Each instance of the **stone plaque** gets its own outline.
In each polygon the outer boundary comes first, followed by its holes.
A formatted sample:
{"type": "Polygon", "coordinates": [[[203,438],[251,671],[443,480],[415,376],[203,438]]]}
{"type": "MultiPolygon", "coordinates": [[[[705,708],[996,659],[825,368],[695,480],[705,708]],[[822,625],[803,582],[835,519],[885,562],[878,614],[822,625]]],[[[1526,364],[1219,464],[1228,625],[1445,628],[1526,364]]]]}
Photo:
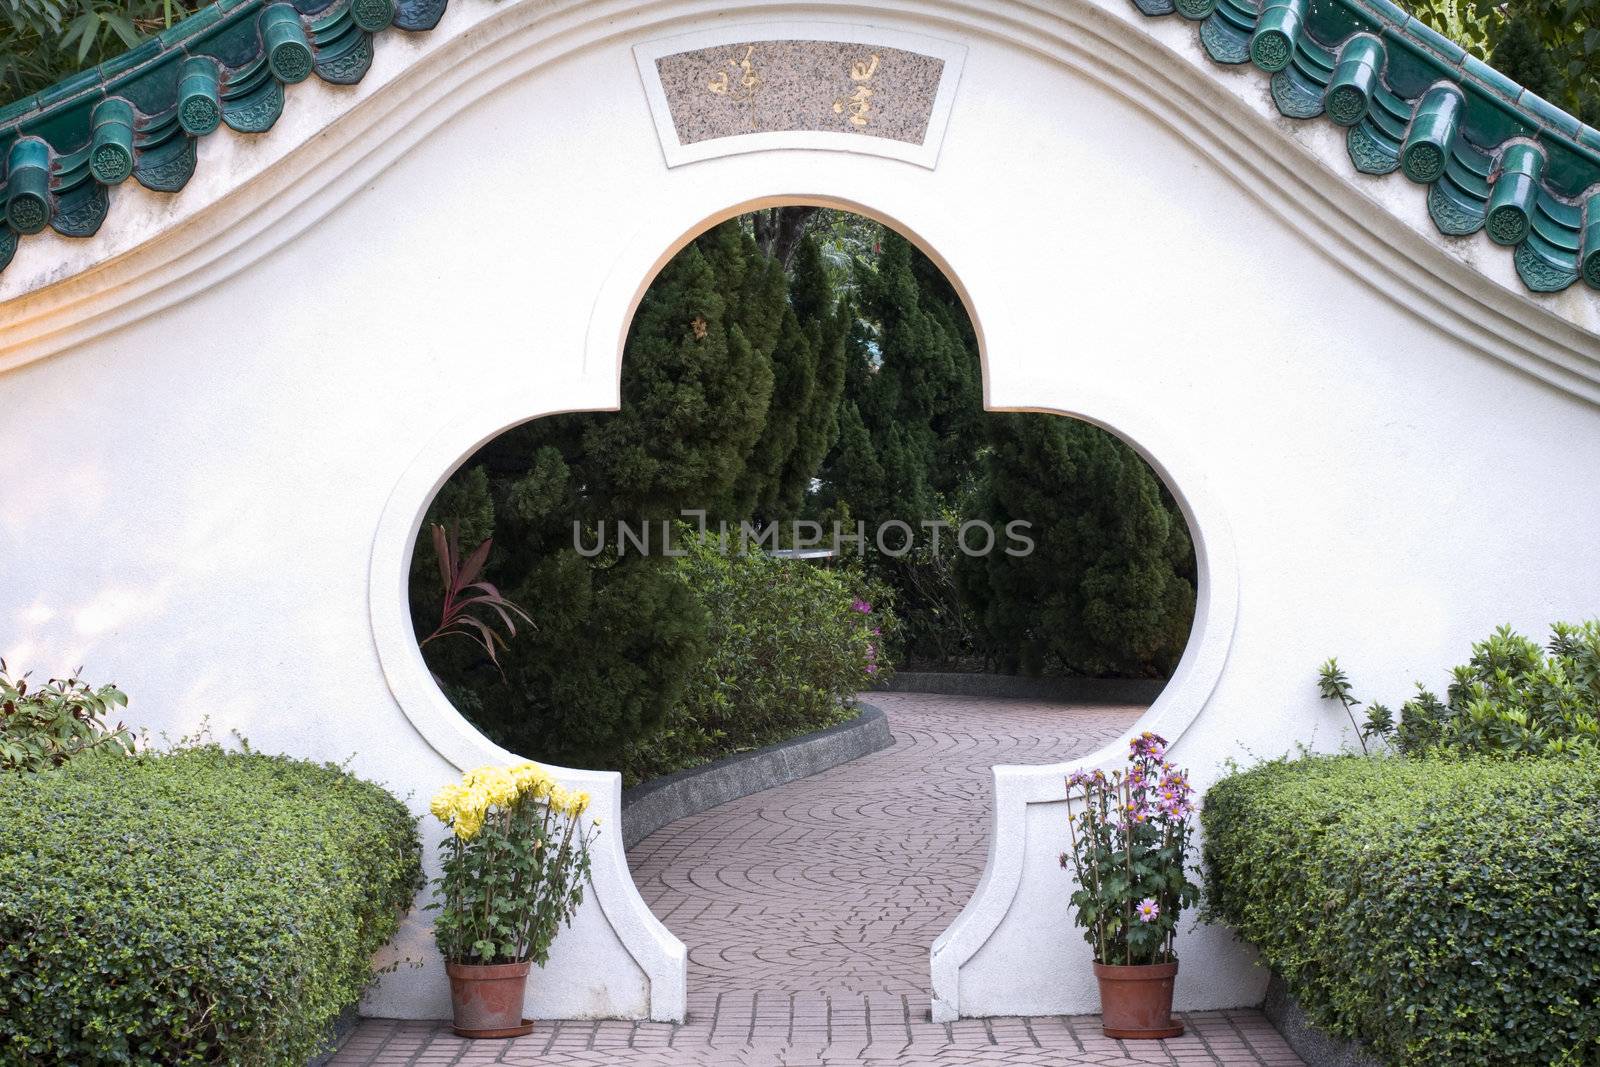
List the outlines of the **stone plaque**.
{"type": "Polygon", "coordinates": [[[695,35],[638,46],[635,51],[669,167],[717,155],[777,148],[825,148],[887,155],[933,167],[965,50],[956,44],[863,27],[812,24],[781,27],[793,35],[777,37],[772,26],[727,28],[715,36],[695,35]]]}

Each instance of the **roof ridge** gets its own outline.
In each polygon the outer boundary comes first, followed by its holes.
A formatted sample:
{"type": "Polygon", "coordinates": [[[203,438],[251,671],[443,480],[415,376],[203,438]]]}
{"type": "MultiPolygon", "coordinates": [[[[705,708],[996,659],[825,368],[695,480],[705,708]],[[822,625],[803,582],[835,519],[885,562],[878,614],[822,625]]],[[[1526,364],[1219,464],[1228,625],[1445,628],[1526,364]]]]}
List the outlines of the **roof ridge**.
{"type": "Polygon", "coordinates": [[[1565,290],[1579,278],[1600,289],[1600,132],[1516,83],[1389,0],[1337,0],[1313,5],[1301,0],[1131,0],[1139,11],[1154,18],[1175,14],[1198,24],[1199,41],[1210,58],[1221,64],[1252,64],[1271,75],[1270,91],[1279,113],[1298,120],[1325,116],[1346,130],[1347,151],[1358,172],[1379,175],[1399,170],[1428,189],[1428,212],[1441,234],[1464,237],[1483,229],[1494,243],[1513,247],[1517,274],[1531,291],[1546,292],[1565,290]]]}
{"type": "Polygon", "coordinates": [[[11,260],[20,236],[51,228],[64,236],[87,237],[98,231],[110,208],[109,188],[131,178],[152,191],[175,192],[185,186],[196,168],[196,140],[224,125],[242,133],[260,133],[274,126],[285,105],[285,87],[315,75],[332,84],[355,84],[373,63],[373,36],[389,27],[420,32],[436,26],[449,0],[217,0],[124,53],[0,109],[0,270],[11,260]]]}
{"type": "MultiPolygon", "coordinates": [[[[1442,234],[1461,237],[1484,229],[1495,243],[1513,247],[1517,274],[1532,291],[1563,291],[1579,278],[1600,290],[1600,132],[1522,87],[1387,0],[1130,0],[1147,17],[1178,15],[1197,24],[1201,46],[1216,63],[1252,64],[1271,75],[1271,95],[1281,114],[1298,119],[1326,118],[1347,130],[1346,147],[1357,170],[1373,175],[1402,171],[1428,190],[1428,212],[1442,234]]],[[[268,130],[283,111],[286,87],[316,74],[326,82],[349,85],[363,78],[373,59],[372,36],[391,26],[413,32],[432,29],[449,0],[218,0],[133,49],[0,109],[0,271],[10,262],[20,236],[50,227],[62,235],[86,237],[98,231],[110,208],[109,187],[131,178],[152,190],[174,192],[186,185],[196,166],[196,140],[224,125],[244,134],[268,130]]]]}

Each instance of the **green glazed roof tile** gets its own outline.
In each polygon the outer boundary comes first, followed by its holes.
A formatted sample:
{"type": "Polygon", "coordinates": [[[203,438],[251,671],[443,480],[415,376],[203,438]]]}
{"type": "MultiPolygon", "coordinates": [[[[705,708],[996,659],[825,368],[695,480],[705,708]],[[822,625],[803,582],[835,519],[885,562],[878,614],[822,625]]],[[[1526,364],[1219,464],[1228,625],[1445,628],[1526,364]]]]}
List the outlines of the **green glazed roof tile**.
{"type": "Polygon", "coordinates": [[[1311,81],[1292,64],[1290,67],[1273,75],[1270,82],[1271,92],[1279,111],[1287,117],[1304,119],[1315,117],[1323,112],[1322,86],[1311,81]]]}
{"type": "Polygon", "coordinates": [[[1546,187],[1563,196],[1575,199],[1579,197],[1596,182],[1594,160],[1597,153],[1570,142],[1542,136],[1537,139],[1546,148],[1548,161],[1543,182],[1546,187]]]}
{"type": "Polygon", "coordinates": [[[1408,36],[1401,27],[1387,26],[1382,33],[1388,59],[1383,79],[1393,92],[1407,99],[1419,98],[1433,84],[1442,80],[1459,80],[1460,72],[1455,68],[1440,62],[1433,53],[1408,36]]]}
{"type": "Polygon", "coordinates": [[[1519,107],[1545,123],[1574,138],[1583,126],[1579,120],[1525,88],[1518,99],[1519,107]]]}
{"type": "Polygon", "coordinates": [[[1389,174],[1399,168],[1399,146],[1397,141],[1384,135],[1369,116],[1360,122],[1350,127],[1347,134],[1347,149],[1353,164],[1362,173],[1377,175],[1389,174]]]}
{"type": "Polygon", "coordinates": [[[109,208],[109,198],[106,186],[100,184],[91,178],[73,189],[58,195],[58,205],[49,225],[58,233],[70,237],[88,237],[96,232],[105,218],[109,208]]]}
{"type": "Polygon", "coordinates": [[[1355,4],[1349,5],[1353,7],[1365,8],[1381,20],[1399,26],[1403,26],[1411,20],[1412,16],[1409,12],[1389,0],[1364,0],[1359,5],[1355,4]]]}
{"type": "Polygon", "coordinates": [[[1249,33],[1232,22],[1223,5],[1219,3],[1216,12],[1200,24],[1199,34],[1203,47],[1214,61],[1225,64],[1237,65],[1249,62],[1249,33]]]}
{"type": "Polygon", "coordinates": [[[1307,38],[1303,38],[1292,62],[1305,74],[1321,85],[1325,85],[1331,77],[1338,60],[1337,53],[1307,38]]]}
{"type": "Polygon", "coordinates": [[[105,93],[123,98],[132,104],[139,115],[147,117],[165,112],[171,107],[177,91],[179,65],[183,57],[181,52],[164,50],[136,69],[125,72],[106,83],[105,93]]]}
{"type": "Polygon", "coordinates": [[[432,29],[441,18],[446,6],[447,0],[399,0],[396,6],[393,22],[393,26],[399,29],[410,31],[423,31],[432,29]]]}
{"type": "Polygon", "coordinates": [[[1375,110],[1394,120],[1401,131],[1409,122],[1414,109],[1414,104],[1394,94],[1380,81],[1373,94],[1373,101],[1376,106],[1375,110]]]}
{"type": "Polygon", "coordinates": [[[1242,0],[1217,0],[1217,11],[1234,26],[1247,32],[1254,28],[1258,15],[1258,10],[1255,4],[1242,0]]]}
{"type": "Polygon", "coordinates": [[[1463,70],[1485,87],[1497,91],[1509,101],[1515,101],[1523,92],[1522,86],[1476,57],[1468,56],[1462,63],[1463,70]]]}
{"type": "Polygon", "coordinates": [[[179,134],[169,138],[159,145],[138,154],[133,177],[146,188],[160,192],[175,192],[183,188],[192,176],[196,165],[195,139],[179,134]]]}
{"type": "Polygon", "coordinates": [[[1567,215],[1568,221],[1564,221],[1560,216],[1566,214],[1555,209],[1555,202],[1542,195],[1536,203],[1536,207],[1530,219],[1532,232],[1553,248],[1576,254],[1580,249],[1581,236],[1574,217],[1567,215]]]}
{"type": "Polygon", "coordinates": [[[1468,107],[1460,129],[1466,140],[1481,148],[1492,152],[1512,138],[1533,136],[1539,129],[1538,122],[1522,114],[1509,102],[1497,94],[1480,98],[1478,106],[1468,107]]]}
{"type": "Polygon", "coordinates": [[[314,70],[323,80],[335,84],[353,84],[359,81],[370,67],[374,57],[371,36],[352,26],[340,41],[332,42],[324,49],[319,49],[314,70]]]}
{"type": "Polygon", "coordinates": [[[1466,50],[1413,16],[1407,19],[1404,25],[1404,32],[1407,37],[1430,47],[1451,65],[1459,66],[1467,57],[1466,50]]]}
{"type": "Polygon", "coordinates": [[[1577,272],[1552,263],[1534,251],[1531,239],[1517,246],[1515,254],[1515,264],[1519,276],[1529,289],[1536,292],[1557,292],[1568,288],[1577,278],[1577,272]]]}
{"type": "MultiPolygon", "coordinates": [[[[1362,173],[1387,174],[1399,168],[1402,146],[1426,137],[1443,155],[1443,167],[1416,167],[1413,174],[1438,175],[1425,192],[1430,213],[1442,232],[1464,235],[1482,227],[1506,145],[1516,139],[1537,143],[1544,165],[1501,185],[1497,200],[1514,224],[1530,203],[1527,237],[1516,246],[1516,270],[1529,288],[1543,292],[1564,288],[1577,278],[1579,261],[1592,264],[1600,287],[1600,248],[1584,248],[1585,216],[1578,198],[1600,183],[1600,133],[1518,85],[1386,0],[1132,0],[1147,16],[1196,18],[1204,50],[1219,64],[1248,64],[1258,22],[1267,6],[1278,46],[1263,51],[1263,62],[1288,64],[1269,81],[1273,98],[1282,114],[1308,121],[1325,115],[1324,97],[1347,43],[1359,33],[1382,39],[1376,81],[1355,62],[1355,84],[1342,85],[1339,115],[1352,162],[1362,173]],[[1460,86],[1461,107],[1426,116],[1427,130],[1413,130],[1419,100],[1440,82],[1460,86]]],[[[176,192],[189,180],[196,164],[195,138],[178,121],[181,91],[189,130],[207,136],[218,116],[235,131],[252,134],[270,128],[291,98],[283,81],[296,81],[310,69],[326,82],[358,82],[372,64],[375,32],[430,30],[443,14],[445,0],[221,0],[125,53],[0,109],[0,205],[12,200],[12,175],[2,172],[14,154],[32,159],[16,176],[22,229],[39,225],[41,196],[48,224],[67,235],[93,234],[105,218],[110,199],[103,183],[127,176],[128,128],[125,112],[97,136],[91,118],[99,101],[117,97],[132,108],[132,177],[148,188],[176,192]],[[203,69],[183,68],[188,57],[204,57],[203,69]],[[104,152],[90,173],[90,148],[104,152]]],[[[14,227],[0,222],[0,270],[12,259],[19,237],[14,227]]],[[[1507,224],[1495,232],[1507,241],[1521,228],[1507,224]]],[[[1590,242],[1600,243],[1600,225],[1590,225],[1590,242]]]]}
{"type": "Polygon", "coordinates": [[[36,96],[36,106],[42,111],[47,111],[59,104],[81,96],[85,91],[99,87],[101,80],[97,69],[92,68],[80,72],[39,92],[36,96]]]}
{"type": "Polygon", "coordinates": [[[163,51],[164,47],[160,41],[153,38],[145,41],[131,50],[104,62],[97,68],[103,83],[110,84],[127,72],[138,68],[152,59],[163,51]]]}
{"type": "Polygon", "coordinates": [[[0,108],[0,130],[11,128],[14,134],[16,124],[23,118],[35,110],[37,106],[38,93],[19,99],[0,108]]]}
{"type": "Polygon", "coordinates": [[[1474,233],[1483,226],[1484,215],[1482,202],[1463,193],[1447,175],[1429,188],[1428,207],[1430,216],[1441,233],[1453,236],[1462,236],[1474,233]]]}
{"type": "Polygon", "coordinates": [[[1176,10],[1175,4],[1170,0],[1133,0],[1136,7],[1142,14],[1152,17],[1158,17],[1171,14],[1176,10]]]}
{"type": "Polygon", "coordinates": [[[1462,159],[1459,144],[1446,165],[1445,175],[1455,188],[1481,201],[1489,197],[1489,183],[1487,179],[1487,171],[1479,174],[1475,169],[1476,161],[1462,159]]]}
{"type": "Polygon", "coordinates": [[[1339,3],[1323,3],[1319,0],[1310,5],[1307,20],[1307,33],[1323,46],[1331,51],[1357,33],[1376,33],[1383,25],[1382,19],[1367,11],[1339,3]]]}
{"type": "MultiPolygon", "coordinates": [[[[1389,0],[1311,0],[1303,24],[1293,28],[1293,61],[1269,81],[1273,99],[1282,114],[1308,120],[1325,113],[1325,103],[1312,107],[1308,93],[1328,87],[1343,49],[1359,33],[1376,31],[1383,44],[1377,83],[1372,86],[1364,116],[1359,108],[1366,84],[1343,84],[1338,116],[1349,125],[1345,138],[1352,163],[1361,172],[1380,176],[1398,169],[1405,146],[1413,179],[1427,179],[1428,212],[1441,232],[1460,236],[1483,228],[1499,164],[1508,142],[1535,141],[1545,163],[1537,171],[1510,179],[1520,185],[1502,185],[1495,235],[1507,244],[1522,230],[1522,213],[1531,202],[1526,236],[1515,248],[1517,272],[1529,289],[1548,292],[1564,288],[1577,279],[1580,256],[1594,264],[1597,288],[1600,284],[1600,248],[1584,249],[1584,215],[1577,199],[1600,184],[1600,134],[1475,58],[1389,0]],[[1437,85],[1459,87],[1459,106],[1442,107],[1437,85]],[[1417,113],[1424,95],[1432,102],[1424,116],[1417,113]],[[1531,195],[1527,183],[1537,178],[1537,195],[1531,195]]],[[[1257,8],[1237,0],[1217,0],[1216,14],[1199,27],[1206,52],[1219,63],[1245,63],[1257,8]]],[[[1590,226],[1590,240],[1600,243],[1600,226],[1590,226]]]]}
{"type": "Polygon", "coordinates": [[[285,102],[284,87],[267,71],[263,71],[263,76],[256,79],[252,89],[233,98],[224,100],[223,121],[237,133],[257,133],[264,132],[273,126],[282,112],[285,102]]]}

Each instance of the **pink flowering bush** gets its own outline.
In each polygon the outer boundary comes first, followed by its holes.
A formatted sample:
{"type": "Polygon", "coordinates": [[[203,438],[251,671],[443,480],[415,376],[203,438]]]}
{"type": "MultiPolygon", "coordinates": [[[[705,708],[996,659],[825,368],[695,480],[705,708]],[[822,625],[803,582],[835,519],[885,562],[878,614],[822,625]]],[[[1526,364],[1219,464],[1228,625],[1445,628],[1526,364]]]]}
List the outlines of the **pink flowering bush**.
{"type": "Polygon", "coordinates": [[[1148,730],[1130,743],[1129,768],[1107,775],[1101,770],[1074,772],[1067,780],[1071,850],[1061,856],[1061,866],[1075,870],[1080,888],[1071,896],[1076,918],[1099,963],[1129,965],[1165,963],[1175,961],[1173,942],[1181,911],[1199,901],[1199,887],[1188,880],[1185,868],[1194,804],[1186,773],[1165,761],[1166,741],[1148,730]]]}

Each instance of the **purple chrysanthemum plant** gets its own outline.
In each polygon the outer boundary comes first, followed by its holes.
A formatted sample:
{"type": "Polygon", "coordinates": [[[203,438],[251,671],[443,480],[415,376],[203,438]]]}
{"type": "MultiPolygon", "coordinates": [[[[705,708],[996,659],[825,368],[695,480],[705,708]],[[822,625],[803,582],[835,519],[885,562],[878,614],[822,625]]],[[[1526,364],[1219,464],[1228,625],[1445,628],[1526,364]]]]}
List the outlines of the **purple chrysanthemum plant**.
{"type": "Polygon", "coordinates": [[[1083,930],[1098,963],[1125,965],[1169,963],[1175,960],[1174,938],[1183,909],[1199,901],[1199,887],[1189,880],[1187,868],[1194,800],[1186,772],[1166,762],[1166,740],[1148,731],[1131,741],[1128,768],[1108,775],[1103,770],[1075,771],[1067,780],[1071,850],[1061,856],[1061,865],[1076,872],[1079,888],[1071,895],[1075,921],[1083,930]]]}

